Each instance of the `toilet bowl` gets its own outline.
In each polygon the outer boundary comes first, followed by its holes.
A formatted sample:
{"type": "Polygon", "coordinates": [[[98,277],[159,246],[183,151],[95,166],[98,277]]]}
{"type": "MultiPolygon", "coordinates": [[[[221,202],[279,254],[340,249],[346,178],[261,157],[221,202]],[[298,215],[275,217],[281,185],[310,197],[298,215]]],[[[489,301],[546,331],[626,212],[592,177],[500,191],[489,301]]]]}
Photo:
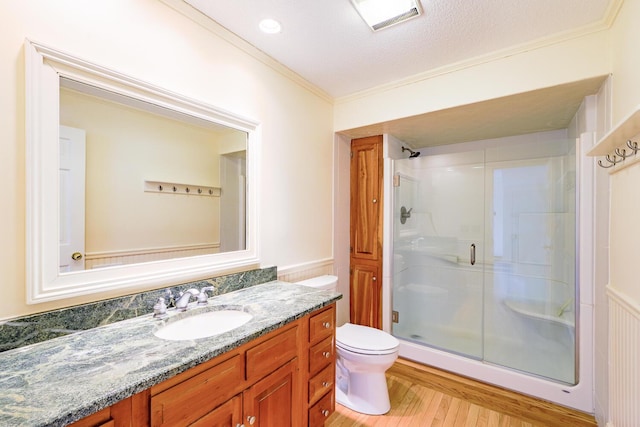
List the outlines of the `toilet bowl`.
{"type": "Polygon", "coordinates": [[[347,323],[336,329],[336,402],[357,412],[372,415],[380,415],[389,411],[390,403],[385,373],[393,364],[398,356],[399,341],[388,333],[374,328],[347,323]]]}
{"type": "MultiPolygon", "coordinates": [[[[374,328],[347,323],[336,329],[336,402],[354,411],[370,415],[380,415],[389,411],[390,403],[385,374],[386,370],[393,365],[398,356],[399,341],[388,333],[374,328]]],[[[337,276],[325,275],[298,282],[298,284],[324,290],[337,290],[337,276]]]]}

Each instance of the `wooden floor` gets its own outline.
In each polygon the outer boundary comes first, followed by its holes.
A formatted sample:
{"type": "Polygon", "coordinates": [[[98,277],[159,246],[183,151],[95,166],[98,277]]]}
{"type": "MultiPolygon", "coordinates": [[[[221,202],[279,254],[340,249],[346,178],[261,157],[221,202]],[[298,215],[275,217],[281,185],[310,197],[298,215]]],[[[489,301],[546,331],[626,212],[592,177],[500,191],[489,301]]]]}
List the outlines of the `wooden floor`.
{"type": "Polygon", "coordinates": [[[387,381],[390,393],[391,409],[387,414],[380,416],[371,416],[358,413],[336,404],[336,411],[325,424],[326,427],[352,427],[371,426],[406,427],[410,426],[423,427],[440,426],[463,427],[487,426],[514,427],[555,427],[576,426],[593,427],[597,425],[593,417],[580,412],[455,375],[405,360],[399,359],[387,373],[387,381]]]}

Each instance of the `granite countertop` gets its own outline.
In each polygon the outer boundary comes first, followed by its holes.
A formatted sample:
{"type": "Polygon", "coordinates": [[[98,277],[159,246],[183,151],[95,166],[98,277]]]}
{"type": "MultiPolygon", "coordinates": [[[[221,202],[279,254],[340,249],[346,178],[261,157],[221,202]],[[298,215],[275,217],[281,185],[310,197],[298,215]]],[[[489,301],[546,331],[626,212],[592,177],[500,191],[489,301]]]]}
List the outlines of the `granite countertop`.
{"type": "Polygon", "coordinates": [[[155,319],[149,314],[0,353],[0,426],[63,426],[100,410],[148,388],[190,368],[263,335],[341,298],[341,294],[278,281],[258,285],[210,298],[208,307],[195,307],[195,303],[189,304],[192,312],[218,307],[241,308],[253,315],[252,320],[236,329],[213,337],[184,341],[169,341],[155,337],[153,331],[167,321],[155,319]]]}

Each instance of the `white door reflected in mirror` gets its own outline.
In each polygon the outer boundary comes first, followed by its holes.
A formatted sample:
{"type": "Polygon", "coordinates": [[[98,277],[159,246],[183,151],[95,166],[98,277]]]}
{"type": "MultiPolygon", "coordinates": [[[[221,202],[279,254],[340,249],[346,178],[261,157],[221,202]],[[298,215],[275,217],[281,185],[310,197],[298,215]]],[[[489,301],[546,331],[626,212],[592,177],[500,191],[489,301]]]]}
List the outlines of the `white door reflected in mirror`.
{"type": "Polygon", "coordinates": [[[64,126],[60,126],[60,136],[59,193],[60,202],[59,255],[60,272],[67,272],[84,270],[85,234],[85,180],[86,154],[85,134],[84,130],[64,126]]]}

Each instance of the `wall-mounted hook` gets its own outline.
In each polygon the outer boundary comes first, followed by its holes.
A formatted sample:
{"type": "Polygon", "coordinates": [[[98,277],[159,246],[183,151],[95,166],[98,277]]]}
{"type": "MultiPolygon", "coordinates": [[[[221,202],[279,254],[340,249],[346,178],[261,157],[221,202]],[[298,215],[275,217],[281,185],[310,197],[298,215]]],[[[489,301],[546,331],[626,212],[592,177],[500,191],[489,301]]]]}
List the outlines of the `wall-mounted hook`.
{"type": "Polygon", "coordinates": [[[605,168],[610,168],[614,166],[616,164],[613,164],[605,165],[602,160],[598,160],[598,162],[597,162],[600,167],[605,168]]]}
{"type": "Polygon", "coordinates": [[[624,149],[616,148],[614,151],[615,155],[621,157],[623,161],[626,157],[627,157],[635,155],[635,153],[627,154],[626,150],[624,149]]]}
{"type": "Polygon", "coordinates": [[[613,154],[607,154],[605,157],[607,163],[603,162],[602,160],[598,160],[597,164],[603,168],[612,168],[617,164],[622,162],[628,158],[635,156],[640,149],[637,142],[628,140],[626,142],[626,148],[615,148],[613,154]],[[627,149],[631,150],[630,153],[627,149]]]}

